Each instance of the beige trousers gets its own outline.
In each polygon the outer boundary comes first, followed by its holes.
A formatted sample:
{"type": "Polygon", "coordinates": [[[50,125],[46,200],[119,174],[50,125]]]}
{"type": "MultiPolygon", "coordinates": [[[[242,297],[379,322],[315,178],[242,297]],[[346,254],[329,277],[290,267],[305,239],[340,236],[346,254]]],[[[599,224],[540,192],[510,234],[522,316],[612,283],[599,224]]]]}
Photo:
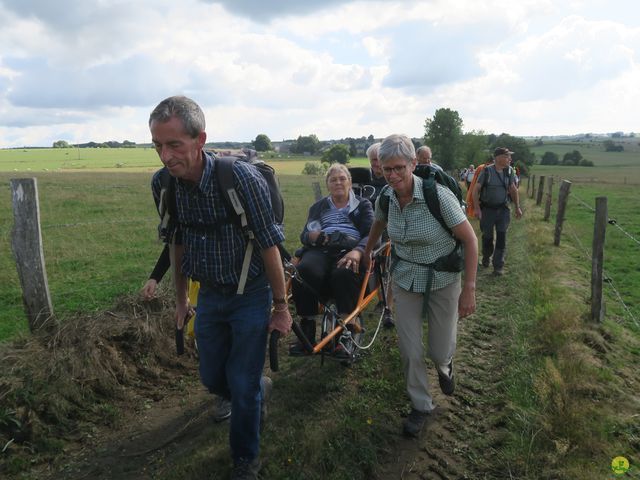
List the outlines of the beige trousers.
{"type": "MultiPolygon", "coordinates": [[[[395,319],[399,340],[399,348],[406,381],[406,386],[413,408],[423,412],[434,410],[434,403],[429,391],[423,340],[423,322],[422,311],[424,294],[407,291],[393,283],[392,286],[395,303],[395,319]]],[[[458,312],[458,301],[461,291],[461,284],[459,279],[452,284],[440,289],[432,291],[429,298],[427,313],[427,355],[442,372],[455,354],[456,345],[458,312]]]]}

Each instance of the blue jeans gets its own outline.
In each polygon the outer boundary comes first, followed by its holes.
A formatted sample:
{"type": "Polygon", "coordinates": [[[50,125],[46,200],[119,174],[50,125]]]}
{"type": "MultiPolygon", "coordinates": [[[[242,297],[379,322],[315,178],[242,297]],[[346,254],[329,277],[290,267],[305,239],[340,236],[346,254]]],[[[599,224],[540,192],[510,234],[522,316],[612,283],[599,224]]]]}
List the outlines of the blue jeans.
{"type": "Polygon", "coordinates": [[[264,274],[258,279],[246,284],[244,295],[227,294],[221,293],[219,289],[201,285],[198,298],[195,331],[200,359],[199,371],[202,383],[208,388],[210,392],[232,400],[232,409],[230,424],[230,444],[232,458],[236,461],[240,459],[251,460],[257,458],[259,451],[260,404],[262,396],[260,385],[266,353],[267,333],[272,297],[272,293],[264,274]]]}

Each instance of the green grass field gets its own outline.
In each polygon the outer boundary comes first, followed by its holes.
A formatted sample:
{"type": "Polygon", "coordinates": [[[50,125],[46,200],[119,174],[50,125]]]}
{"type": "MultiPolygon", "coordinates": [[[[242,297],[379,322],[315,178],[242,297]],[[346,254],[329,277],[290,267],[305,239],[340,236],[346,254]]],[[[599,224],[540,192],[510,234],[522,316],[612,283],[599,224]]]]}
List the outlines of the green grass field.
{"type": "MultiPolygon", "coordinates": [[[[607,286],[607,320],[599,327],[584,321],[587,304],[590,264],[588,256],[593,232],[593,213],[588,207],[599,194],[609,197],[609,216],[634,237],[640,237],[638,188],[618,181],[613,170],[599,167],[585,170],[599,171],[598,183],[574,183],[560,249],[552,246],[552,227],[542,221],[542,209],[527,198],[524,219],[511,225],[506,277],[497,278],[481,268],[478,283],[479,312],[462,323],[459,351],[459,389],[451,401],[442,435],[424,439],[418,448],[396,438],[400,412],[407,407],[394,332],[383,333],[372,352],[350,370],[331,363],[322,367],[298,358],[283,358],[263,447],[271,478],[377,478],[378,466],[395,462],[395,456],[413,448],[416,462],[435,458],[444,470],[460,465],[460,472],[483,472],[466,478],[606,478],[613,456],[624,454],[637,466],[638,425],[633,385],[637,385],[637,327],[607,286]]],[[[150,174],[159,166],[152,162],[147,166],[54,171],[43,164],[35,175],[38,179],[45,258],[54,307],[59,317],[70,317],[75,311],[108,310],[120,295],[137,291],[144,282],[162,246],[156,241],[156,215],[149,191],[150,174]]],[[[26,330],[17,278],[9,246],[12,221],[9,179],[18,175],[11,170],[0,174],[6,193],[0,197],[0,338],[6,339],[26,330]]],[[[640,317],[640,284],[637,245],[614,227],[608,228],[604,266],[635,318],[640,317]]],[[[313,197],[311,183],[322,179],[299,175],[307,159],[299,158],[271,162],[278,170],[286,205],[286,247],[293,250],[313,197]]],[[[162,479],[200,476],[228,470],[227,429],[219,428],[209,437],[181,454],[178,462],[164,461],[162,479]]],[[[55,403],[56,397],[44,390],[42,403],[55,403]]],[[[57,453],[65,463],[68,455],[59,443],[57,453]]],[[[25,450],[28,461],[35,462],[33,452],[25,450]]],[[[381,478],[398,478],[412,472],[403,470],[401,474],[381,478]]],[[[19,395],[32,395],[26,386],[19,395]]],[[[149,377],[155,388],[159,378],[149,377]]],[[[14,408],[4,417],[13,419],[14,408]]]]}
{"type": "MultiPolygon", "coordinates": [[[[160,166],[153,149],[68,149],[0,150],[0,181],[6,193],[0,197],[0,293],[0,339],[6,339],[26,330],[19,284],[10,246],[11,230],[13,223],[9,179],[34,175],[38,179],[42,232],[47,273],[55,313],[62,318],[79,311],[85,312],[109,308],[118,296],[135,291],[144,283],[161,248],[156,239],[157,216],[151,198],[149,184],[152,173],[160,166]]],[[[573,193],[591,204],[596,195],[608,194],[610,198],[610,216],[635,237],[640,236],[640,226],[634,215],[640,208],[640,200],[633,186],[624,186],[624,178],[640,183],[640,154],[627,165],[612,166],[620,153],[603,154],[598,166],[592,168],[535,166],[533,173],[558,175],[574,179],[578,173],[596,177],[602,185],[574,185],[573,193]]],[[[313,199],[311,183],[322,179],[299,175],[307,161],[318,161],[318,157],[292,157],[285,159],[268,159],[278,172],[287,205],[286,216],[287,249],[293,250],[297,247],[299,233],[313,199]]],[[[638,313],[640,279],[637,275],[638,265],[629,265],[629,260],[638,257],[632,253],[636,246],[612,227],[607,237],[607,266],[612,278],[638,313]]],[[[590,248],[592,216],[577,203],[571,203],[567,220],[586,247],[590,248]]],[[[368,165],[365,158],[352,159],[352,165],[368,165]]]]}

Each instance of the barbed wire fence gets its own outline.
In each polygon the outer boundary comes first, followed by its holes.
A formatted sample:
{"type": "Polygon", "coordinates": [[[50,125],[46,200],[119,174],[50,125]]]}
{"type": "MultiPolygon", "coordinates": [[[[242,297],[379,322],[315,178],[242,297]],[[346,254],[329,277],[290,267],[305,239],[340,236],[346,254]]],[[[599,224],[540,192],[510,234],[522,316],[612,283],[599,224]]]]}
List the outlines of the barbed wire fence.
{"type": "MultiPolygon", "coordinates": [[[[604,281],[610,289],[627,316],[637,328],[640,328],[640,323],[637,317],[624,299],[622,295],[614,282],[613,278],[610,273],[603,269],[604,277],[604,281]]],[[[586,260],[590,262],[592,258],[590,252],[584,245],[572,224],[565,217],[564,224],[570,231],[570,235],[578,249],[584,256],[586,260]]],[[[619,222],[608,216],[607,223],[614,226],[629,239],[640,246],[640,241],[633,235],[617,223],[619,222]]],[[[586,209],[595,214],[596,209],[578,196],[572,191],[569,197],[577,202],[581,207],[586,209]]],[[[632,257],[635,258],[640,258],[640,255],[632,257]]]]}

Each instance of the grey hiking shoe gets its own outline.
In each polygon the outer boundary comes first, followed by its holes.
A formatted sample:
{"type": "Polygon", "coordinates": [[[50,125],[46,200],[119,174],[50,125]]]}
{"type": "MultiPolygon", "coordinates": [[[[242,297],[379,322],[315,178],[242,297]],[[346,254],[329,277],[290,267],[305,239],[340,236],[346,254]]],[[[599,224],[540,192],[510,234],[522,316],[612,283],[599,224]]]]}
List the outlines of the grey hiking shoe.
{"type": "Polygon", "coordinates": [[[403,435],[410,437],[417,437],[420,433],[424,426],[429,416],[429,412],[422,412],[412,408],[410,413],[403,423],[403,435]]]}
{"type": "Polygon", "coordinates": [[[481,265],[486,268],[490,266],[491,258],[486,256],[483,256],[481,265]]]}
{"type": "Polygon", "coordinates": [[[260,431],[263,431],[267,416],[267,404],[270,398],[272,391],[273,387],[273,383],[270,377],[265,376],[261,376],[261,388],[262,396],[260,408],[260,431]]]}
{"type": "Polygon", "coordinates": [[[235,462],[231,475],[231,480],[255,480],[260,478],[259,473],[261,466],[261,461],[257,458],[253,460],[240,459],[235,462]]]}
{"type": "Polygon", "coordinates": [[[213,417],[216,422],[220,422],[225,420],[230,417],[231,413],[231,401],[221,396],[218,396],[215,402],[213,417]]]}
{"type": "Polygon", "coordinates": [[[502,276],[504,273],[503,268],[494,268],[493,273],[494,276],[502,276]]]}

